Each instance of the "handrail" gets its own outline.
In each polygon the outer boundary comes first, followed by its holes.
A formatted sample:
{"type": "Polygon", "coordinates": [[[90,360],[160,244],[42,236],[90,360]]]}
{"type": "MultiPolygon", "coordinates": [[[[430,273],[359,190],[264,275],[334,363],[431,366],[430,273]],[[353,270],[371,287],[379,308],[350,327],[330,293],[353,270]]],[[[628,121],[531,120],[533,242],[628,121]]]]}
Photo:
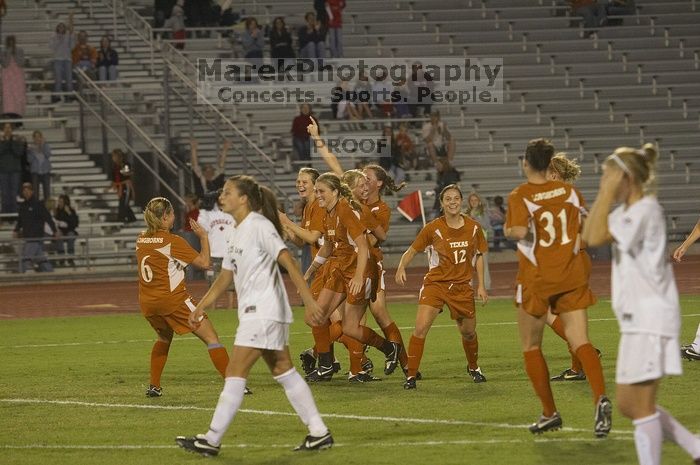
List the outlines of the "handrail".
{"type": "Polygon", "coordinates": [[[164,164],[169,171],[180,179],[182,176],[181,169],[171,158],[167,156],[157,144],[108,96],[85,74],[83,70],[76,69],[79,80],[81,90],[75,94],[82,108],[86,108],[96,119],[108,129],[111,133],[141,164],[182,206],[186,205],[185,201],[181,194],[171,186],[169,182],[163,179],[157,171],[152,168],[150,163],[143,159],[136,149],[135,150],[129,141],[124,139],[96,110],[92,108],[87,100],[83,97],[83,86],[90,86],[95,93],[102,101],[107,103],[114,112],[125,122],[128,130],[132,131],[144,141],[149,148],[151,152],[158,156],[159,161],[164,162],[164,164]]]}

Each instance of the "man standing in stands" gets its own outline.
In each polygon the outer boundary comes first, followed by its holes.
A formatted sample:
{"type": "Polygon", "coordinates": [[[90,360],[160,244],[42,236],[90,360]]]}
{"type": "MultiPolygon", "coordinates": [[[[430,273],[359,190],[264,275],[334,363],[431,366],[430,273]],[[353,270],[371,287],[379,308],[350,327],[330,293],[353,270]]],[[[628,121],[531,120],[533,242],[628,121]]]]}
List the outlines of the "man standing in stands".
{"type": "Polygon", "coordinates": [[[15,213],[17,210],[17,196],[19,193],[22,176],[22,169],[23,159],[26,148],[26,142],[23,138],[13,135],[12,123],[4,123],[3,132],[0,138],[0,196],[2,204],[1,213],[15,213]]]}
{"type": "Polygon", "coordinates": [[[43,247],[44,225],[47,223],[53,232],[53,236],[58,237],[57,229],[53,220],[48,211],[42,203],[34,197],[34,191],[31,183],[24,183],[22,186],[22,198],[25,200],[20,204],[18,214],[18,219],[14,229],[13,236],[15,238],[21,237],[25,239],[19,259],[19,272],[24,274],[25,268],[25,261],[30,261],[32,264],[37,263],[39,271],[52,272],[53,268],[51,264],[44,253],[43,247]]]}

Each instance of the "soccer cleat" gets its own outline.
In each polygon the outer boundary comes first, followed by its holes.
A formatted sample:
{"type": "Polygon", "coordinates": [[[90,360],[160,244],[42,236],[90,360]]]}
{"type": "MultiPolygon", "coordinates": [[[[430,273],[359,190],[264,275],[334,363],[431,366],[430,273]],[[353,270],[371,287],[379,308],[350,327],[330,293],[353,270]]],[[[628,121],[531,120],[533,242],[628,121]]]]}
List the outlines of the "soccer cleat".
{"type": "Polygon", "coordinates": [[[416,379],[416,377],[411,377],[407,378],[403,386],[404,390],[413,390],[417,388],[416,379]]]}
{"type": "Polygon", "coordinates": [[[469,376],[470,375],[471,376],[475,384],[476,383],[482,383],[487,381],[486,378],[481,371],[481,370],[478,366],[476,370],[468,369],[469,376]]]}
{"type": "Polygon", "coordinates": [[[306,375],[307,375],[314,371],[316,367],[316,358],[313,353],[313,348],[309,348],[300,353],[300,359],[302,364],[302,368],[306,375]]]}
{"type": "Polygon", "coordinates": [[[328,430],[325,435],[317,437],[311,435],[307,435],[303,443],[296,447],[293,451],[316,450],[321,450],[331,448],[334,443],[331,433],[328,430]]]}
{"type": "Polygon", "coordinates": [[[362,371],[367,372],[365,373],[370,373],[373,371],[374,367],[372,360],[368,358],[366,358],[366,359],[362,364],[362,371]]]}
{"type": "Polygon", "coordinates": [[[691,344],[687,346],[683,346],[685,347],[681,350],[681,356],[686,359],[692,361],[700,361],[700,353],[696,352],[693,348],[691,344]]]}
{"type": "Polygon", "coordinates": [[[333,366],[334,373],[338,373],[341,369],[341,365],[339,361],[334,359],[333,366]]]}
{"type": "Polygon", "coordinates": [[[190,452],[197,453],[205,457],[213,457],[218,455],[220,450],[220,446],[215,446],[207,442],[205,435],[201,434],[198,434],[193,437],[177,436],[176,439],[178,446],[190,452]]]}
{"type": "Polygon", "coordinates": [[[364,383],[376,381],[382,381],[382,379],[373,376],[369,373],[361,371],[356,374],[348,373],[348,381],[351,383],[364,383]]]}
{"type": "Polygon", "coordinates": [[[577,372],[570,368],[565,370],[559,375],[550,378],[551,381],[579,381],[586,380],[586,376],[583,371],[577,372]]]}
{"type": "Polygon", "coordinates": [[[146,392],[146,397],[161,397],[162,395],[162,389],[161,387],[157,387],[153,385],[149,385],[149,387],[146,392]]]}
{"type": "Polygon", "coordinates": [[[389,375],[393,373],[398,365],[399,360],[399,356],[402,348],[400,344],[393,342],[389,341],[392,347],[392,351],[386,356],[385,366],[384,371],[385,375],[389,375]]]}
{"type": "MultiPolygon", "coordinates": [[[[415,375],[416,380],[422,380],[422,375],[420,371],[417,371],[416,376],[415,375]]],[[[406,367],[402,367],[402,370],[404,374],[404,376],[408,377],[408,368],[406,367]]]]}
{"type": "Polygon", "coordinates": [[[533,434],[541,434],[548,431],[553,431],[557,430],[561,428],[563,423],[562,419],[558,412],[555,412],[552,416],[548,417],[541,415],[538,421],[529,426],[529,431],[533,434]]]}
{"type": "Polygon", "coordinates": [[[334,370],[332,366],[328,367],[319,366],[318,368],[314,370],[310,373],[305,378],[307,382],[317,382],[330,381],[334,373],[334,370]]]}
{"type": "Polygon", "coordinates": [[[595,436],[598,438],[603,438],[607,436],[611,429],[612,423],[612,405],[610,401],[606,396],[602,395],[599,399],[596,406],[594,429],[595,436]]]}
{"type": "Polygon", "coordinates": [[[254,393],[246,386],[244,390],[244,395],[251,395],[254,393]]]}

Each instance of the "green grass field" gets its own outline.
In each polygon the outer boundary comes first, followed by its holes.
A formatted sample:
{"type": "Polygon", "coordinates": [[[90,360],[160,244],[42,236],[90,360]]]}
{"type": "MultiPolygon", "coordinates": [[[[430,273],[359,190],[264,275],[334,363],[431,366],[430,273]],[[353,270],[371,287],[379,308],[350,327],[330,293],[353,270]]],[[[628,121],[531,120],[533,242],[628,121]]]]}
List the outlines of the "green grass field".
{"type": "MultiPolygon", "coordinates": [[[[587,382],[553,383],[553,389],[566,429],[535,438],[525,428],[541,411],[523,370],[511,301],[495,300],[479,311],[480,364],[489,382],[477,385],[468,378],[459,335],[447,313],[440,316],[428,337],[421,367],[424,377],[416,391],[403,391],[400,373],[366,385],[351,385],[339,373],[331,383],[311,386],[319,407],[337,442],[330,451],[307,454],[291,452],[307,432],[290,407],[283,392],[260,361],[248,381],[255,394],[247,397],[226,436],[218,463],[230,464],[449,464],[636,464],[631,423],[615,412],[613,431],[607,441],[593,438],[593,406],[587,382]]],[[[0,464],[198,464],[202,459],[174,446],[175,435],[205,432],[222,386],[201,342],[192,337],[175,338],[163,379],[164,397],[150,400],[143,395],[148,383],[149,355],[153,340],[152,330],[139,314],[3,321],[0,327],[0,464]]],[[[693,431],[699,431],[697,391],[700,363],[685,362],[686,375],[665,380],[659,401],[693,431]]],[[[608,302],[601,302],[589,312],[592,342],[604,352],[602,361],[610,394],[614,397],[614,367],[619,332],[608,302]]],[[[543,348],[553,375],[568,367],[569,359],[564,343],[548,330],[543,348]]],[[[692,340],[698,320],[700,298],[683,298],[683,341],[692,340]]],[[[227,347],[232,342],[236,320],[234,311],[217,311],[210,315],[227,347]]],[[[298,310],[292,327],[291,346],[293,357],[313,342],[298,310]]],[[[413,304],[392,304],[390,310],[408,341],[416,309],[413,304]]],[[[678,446],[666,444],[664,464],[690,464],[690,460],[678,446]]],[[[335,349],[344,371],[347,367],[345,349],[335,349]]],[[[383,355],[373,350],[369,355],[381,368],[383,355]]]]}

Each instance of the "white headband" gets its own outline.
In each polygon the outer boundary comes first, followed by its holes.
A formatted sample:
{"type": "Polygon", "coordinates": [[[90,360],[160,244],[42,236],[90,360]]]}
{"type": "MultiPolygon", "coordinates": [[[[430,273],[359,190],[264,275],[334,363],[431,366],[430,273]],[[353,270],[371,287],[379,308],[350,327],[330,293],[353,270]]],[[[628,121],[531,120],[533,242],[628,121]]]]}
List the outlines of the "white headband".
{"type": "Polygon", "coordinates": [[[617,154],[612,154],[609,158],[615,162],[625,173],[631,176],[632,176],[632,174],[628,167],[626,165],[617,154]]]}

